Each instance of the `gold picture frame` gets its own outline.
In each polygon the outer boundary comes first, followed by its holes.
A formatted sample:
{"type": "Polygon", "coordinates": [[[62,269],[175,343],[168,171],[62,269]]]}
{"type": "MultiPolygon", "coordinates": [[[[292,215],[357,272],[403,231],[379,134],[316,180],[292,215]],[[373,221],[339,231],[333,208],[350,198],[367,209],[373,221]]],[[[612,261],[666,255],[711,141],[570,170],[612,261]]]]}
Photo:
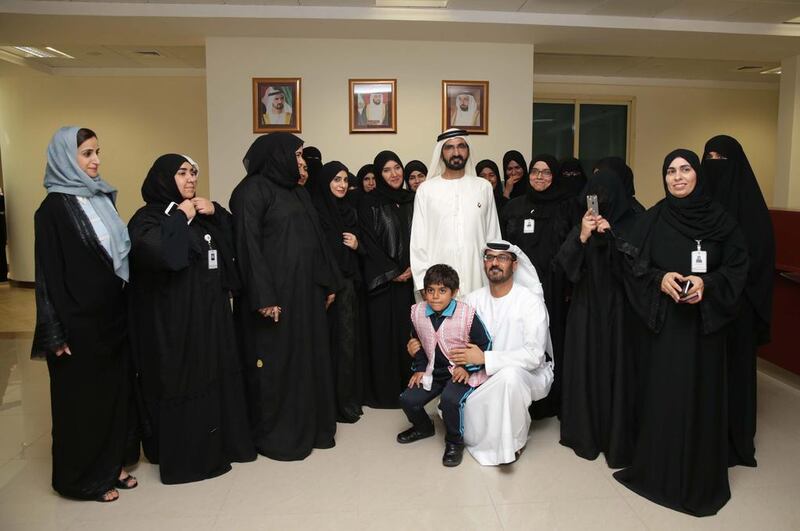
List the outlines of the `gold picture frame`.
{"type": "Polygon", "coordinates": [[[349,130],[350,134],[359,133],[397,133],[397,79],[349,79],[348,85],[349,115],[349,130]]]}
{"type": "Polygon", "coordinates": [[[253,110],[253,133],[289,132],[294,133],[301,133],[302,126],[301,78],[252,78],[253,110]],[[268,108],[276,112],[268,113],[268,108]]]}
{"type": "Polygon", "coordinates": [[[442,130],[453,128],[463,129],[472,134],[489,134],[489,81],[442,80],[442,130]]]}

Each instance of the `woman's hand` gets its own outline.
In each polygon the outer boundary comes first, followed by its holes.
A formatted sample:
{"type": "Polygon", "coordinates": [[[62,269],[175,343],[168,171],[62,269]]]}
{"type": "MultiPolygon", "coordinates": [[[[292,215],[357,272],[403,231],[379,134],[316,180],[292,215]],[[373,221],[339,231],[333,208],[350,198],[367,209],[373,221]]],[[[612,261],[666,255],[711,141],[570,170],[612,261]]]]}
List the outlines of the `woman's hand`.
{"type": "Polygon", "coordinates": [[[71,356],[71,352],[69,346],[65,343],[58,347],[54,350],[54,354],[58,357],[62,356],[61,355],[66,353],[66,354],[71,356]]]}
{"type": "Polygon", "coordinates": [[[508,178],[505,182],[503,195],[508,199],[510,198],[510,195],[513,190],[515,184],[521,180],[521,175],[519,176],[513,176],[508,178]]]}
{"type": "Polygon", "coordinates": [[[704,286],[704,282],[702,278],[694,275],[688,276],[684,279],[692,282],[692,286],[685,297],[681,298],[680,302],[688,304],[696,304],[702,301],[704,286]]]}
{"type": "Polygon", "coordinates": [[[326,298],[325,307],[326,310],[332,305],[335,299],[335,293],[329,293],[326,298]]]}
{"type": "Polygon", "coordinates": [[[195,216],[197,211],[194,205],[193,200],[186,199],[179,204],[177,208],[182,211],[183,211],[186,216],[188,220],[192,220],[195,216]]]}
{"type": "Polygon", "coordinates": [[[680,297],[681,287],[679,282],[684,282],[685,280],[683,276],[675,272],[667,272],[662,278],[660,289],[664,293],[668,295],[676,302],[680,302],[680,297]]]}
{"type": "Polygon", "coordinates": [[[354,234],[347,232],[343,232],[343,244],[349,248],[353,250],[357,250],[359,244],[357,238],[354,234]]]}
{"type": "Polygon", "coordinates": [[[402,273],[393,279],[394,282],[404,282],[410,279],[411,277],[411,268],[409,267],[402,273]]]}
{"type": "Polygon", "coordinates": [[[611,229],[610,223],[603,217],[598,215],[595,220],[597,224],[597,232],[601,233],[605,233],[607,231],[611,229]]]}
{"type": "Polygon", "coordinates": [[[194,206],[196,211],[200,214],[209,216],[214,214],[215,210],[213,203],[209,200],[205,198],[200,197],[196,197],[191,200],[194,206]]]}
{"type": "Polygon", "coordinates": [[[278,322],[280,317],[281,309],[279,306],[271,306],[267,307],[257,310],[264,318],[273,318],[274,322],[278,322]]]}
{"type": "Polygon", "coordinates": [[[591,236],[592,232],[597,229],[597,224],[596,217],[591,210],[587,210],[583,217],[582,217],[580,234],[579,237],[581,242],[585,244],[591,236]]]}

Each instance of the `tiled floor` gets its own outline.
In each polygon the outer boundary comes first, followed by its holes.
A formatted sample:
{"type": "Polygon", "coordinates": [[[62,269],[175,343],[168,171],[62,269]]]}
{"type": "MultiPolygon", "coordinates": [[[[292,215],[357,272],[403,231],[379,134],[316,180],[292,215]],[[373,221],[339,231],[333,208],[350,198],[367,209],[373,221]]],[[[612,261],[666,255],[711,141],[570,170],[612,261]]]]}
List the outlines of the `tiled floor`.
{"type": "Polygon", "coordinates": [[[716,517],[697,519],[663,509],[618,486],[602,460],[587,462],[558,444],[558,422],[553,420],[534,423],[528,448],[516,464],[500,467],[481,467],[467,455],[460,468],[446,469],[440,465],[443,442],[440,436],[403,447],[394,442],[394,435],[407,425],[400,411],[369,410],[356,425],[340,425],[335,449],[315,452],[303,462],[283,463],[260,458],[254,463],[235,465],[233,471],[216,479],[190,485],[162,486],[155,466],[142,462],[134,472],[142,484],[113,504],[68,501],[55,495],[50,487],[50,428],[47,373],[45,363],[29,360],[33,305],[31,291],[0,287],[0,494],[0,530],[155,530],[351,529],[481,529],[650,529],[799,530],[800,518],[800,390],[760,373],[758,453],[758,469],[734,468],[730,472],[732,499],[716,517]]]}

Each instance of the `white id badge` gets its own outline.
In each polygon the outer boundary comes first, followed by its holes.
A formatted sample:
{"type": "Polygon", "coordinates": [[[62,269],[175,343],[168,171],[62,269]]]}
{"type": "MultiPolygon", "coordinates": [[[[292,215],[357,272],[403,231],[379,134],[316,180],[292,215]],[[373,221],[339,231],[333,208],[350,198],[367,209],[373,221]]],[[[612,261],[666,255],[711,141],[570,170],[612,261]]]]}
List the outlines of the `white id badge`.
{"type": "Polygon", "coordinates": [[[691,253],[691,259],[692,263],[691,270],[692,273],[707,273],[707,252],[702,250],[698,250],[691,253]]]}
{"type": "Polygon", "coordinates": [[[529,218],[524,220],[524,225],[523,229],[525,234],[529,234],[534,233],[535,224],[535,220],[529,218]]]}
{"type": "Polygon", "coordinates": [[[214,270],[218,269],[217,250],[212,249],[208,251],[208,270],[214,270]]]}

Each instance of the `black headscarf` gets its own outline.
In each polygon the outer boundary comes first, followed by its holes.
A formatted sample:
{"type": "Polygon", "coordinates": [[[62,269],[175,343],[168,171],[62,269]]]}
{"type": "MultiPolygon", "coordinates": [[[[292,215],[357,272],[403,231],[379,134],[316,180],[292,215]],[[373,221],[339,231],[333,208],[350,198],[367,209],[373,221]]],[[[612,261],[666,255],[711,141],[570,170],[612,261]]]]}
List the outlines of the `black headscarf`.
{"type": "Polygon", "coordinates": [[[587,178],[579,159],[572,157],[564,160],[561,164],[561,176],[565,186],[569,191],[571,196],[578,196],[586,185],[587,183],[587,178]],[[580,174],[576,176],[568,176],[564,174],[567,172],[577,172],[580,174]]]}
{"type": "MultiPolygon", "coordinates": [[[[175,181],[175,176],[181,166],[187,162],[194,164],[184,156],[176,154],[165,154],[156,159],[149,171],[142,185],[141,192],[146,206],[142,209],[162,217],[166,208],[172,201],[179,204],[184,200],[175,181]]],[[[237,290],[240,286],[237,270],[234,264],[234,258],[233,245],[228,232],[224,230],[220,223],[214,221],[214,216],[208,216],[198,213],[193,219],[191,226],[194,230],[190,230],[189,234],[191,251],[200,255],[208,245],[200,236],[207,234],[212,238],[213,245],[218,249],[220,257],[223,263],[223,282],[226,288],[233,291],[237,290]]],[[[218,204],[214,208],[221,208],[218,204]]]]}
{"type": "Polygon", "coordinates": [[[267,179],[279,186],[292,190],[303,207],[313,226],[321,251],[324,262],[315,269],[315,282],[333,291],[339,290],[341,282],[341,275],[335,260],[332,256],[325,234],[320,224],[316,210],[305,187],[299,186],[300,174],[295,152],[304,144],[301,138],[289,133],[278,132],[260,136],[253,142],[242,161],[247,172],[247,179],[251,176],[259,176],[267,179]]]}
{"type": "Polygon", "coordinates": [[[667,155],[662,166],[662,182],[665,192],[664,206],[661,213],[661,218],[673,227],[676,231],[693,240],[705,240],[724,241],[736,227],[734,219],[726,213],[720,205],[712,200],[706,189],[704,174],[699,159],[695,153],[686,149],[677,149],[667,155]],[[666,173],[669,166],[677,158],[682,158],[687,161],[697,174],[695,188],[686,197],[678,198],[672,195],[668,190],[666,179],[666,173]]]}
{"type": "Polygon", "coordinates": [[[391,161],[395,161],[402,167],[403,165],[399,157],[393,152],[385,150],[376,155],[373,164],[375,170],[376,188],[374,191],[380,198],[388,202],[399,204],[413,202],[415,194],[412,191],[401,188],[397,189],[392,188],[385,180],[382,176],[382,171],[386,164],[391,161]]]}
{"type": "Polygon", "coordinates": [[[364,185],[363,181],[367,174],[371,173],[377,178],[374,168],[372,164],[364,164],[358,171],[356,175],[360,188],[362,192],[367,193],[364,189],[364,185]]]}
{"type": "Polygon", "coordinates": [[[720,135],[712,138],[705,145],[702,166],[708,181],[709,194],[738,222],[747,240],[750,262],[746,292],[766,328],[760,331],[759,343],[764,344],[768,339],[772,308],[772,295],[775,255],[774,233],[768,208],[753,171],[740,143],[730,136],[720,135]],[[712,150],[727,158],[727,160],[712,160],[707,157],[712,150]]]}
{"type": "Polygon", "coordinates": [[[309,178],[310,178],[319,172],[322,167],[322,156],[320,150],[313,146],[309,146],[303,148],[303,157],[307,165],[309,178]]]}
{"type": "Polygon", "coordinates": [[[635,214],[625,188],[616,174],[610,170],[604,169],[594,174],[582,191],[580,196],[594,195],[598,197],[599,214],[608,221],[615,236],[624,238],[630,230],[635,219],[635,214]]]}
{"type": "Polygon", "coordinates": [[[279,132],[260,136],[256,139],[248,150],[244,158],[243,163],[248,175],[261,175],[269,179],[273,182],[285,188],[294,188],[300,180],[300,175],[295,152],[303,145],[303,141],[298,137],[289,133],[279,132]]]}
{"type": "Polygon", "coordinates": [[[493,161],[489,159],[484,159],[476,164],[476,174],[479,176],[484,169],[488,168],[493,171],[497,178],[495,183],[493,186],[493,193],[498,213],[507,200],[503,195],[503,186],[499,169],[493,161]]]}
{"type": "Polygon", "coordinates": [[[568,190],[562,183],[560,166],[557,160],[554,156],[547,154],[541,154],[534,157],[531,161],[528,170],[528,177],[525,181],[527,188],[527,195],[530,201],[536,204],[561,202],[571,196],[568,190]],[[545,190],[540,192],[535,190],[530,184],[530,180],[529,176],[535,164],[540,161],[545,162],[552,173],[552,181],[549,187],[545,190]]]}
{"type": "Polygon", "coordinates": [[[357,272],[357,261],[350,251],[342,242],[342,232],[358,233],[356,211],[346,199],[335,197],[330,188],[330,184],[339,172],[344,171],[349,173],[347,167],[339,161],[331,161],[322,166],[314,177],[310,177],[307,186],[313,202],[319,214],[321,224],[334,255],[341,270],[346,276],[350,276],[357,272]]]}
{"type": "Polygon", "coordinates": [[[410,191],[410,186],[409,182],[410,178],[412,172],[417,171],[422,173],[427,176],[428,170],[425,164],[418,160],[412,160],[405,166],[404,171],[404,179],[407,187],[410,191]]]}
{"type": "Polygon", "coordinates": [[[621,157],[613,156],[600,159],[594,167],[599,170],[609,169],[615,172],[622,181],[629,197],[634,197],[635,195],[634,175],[632,170],[621,157]]]}
{"type": "Polygon", "coordinates": [[[508,179],[506,169],[510,161],[514,161],[517,162],[522,170],[523,174],[521,179],[514,186],[510,195],[510,199],[525,194],[527,187],[525,171],[528,166],[523,155],[518,151],[512,150],[507,152],[506,152],[503,158],[503,186],[508,179]]]}

